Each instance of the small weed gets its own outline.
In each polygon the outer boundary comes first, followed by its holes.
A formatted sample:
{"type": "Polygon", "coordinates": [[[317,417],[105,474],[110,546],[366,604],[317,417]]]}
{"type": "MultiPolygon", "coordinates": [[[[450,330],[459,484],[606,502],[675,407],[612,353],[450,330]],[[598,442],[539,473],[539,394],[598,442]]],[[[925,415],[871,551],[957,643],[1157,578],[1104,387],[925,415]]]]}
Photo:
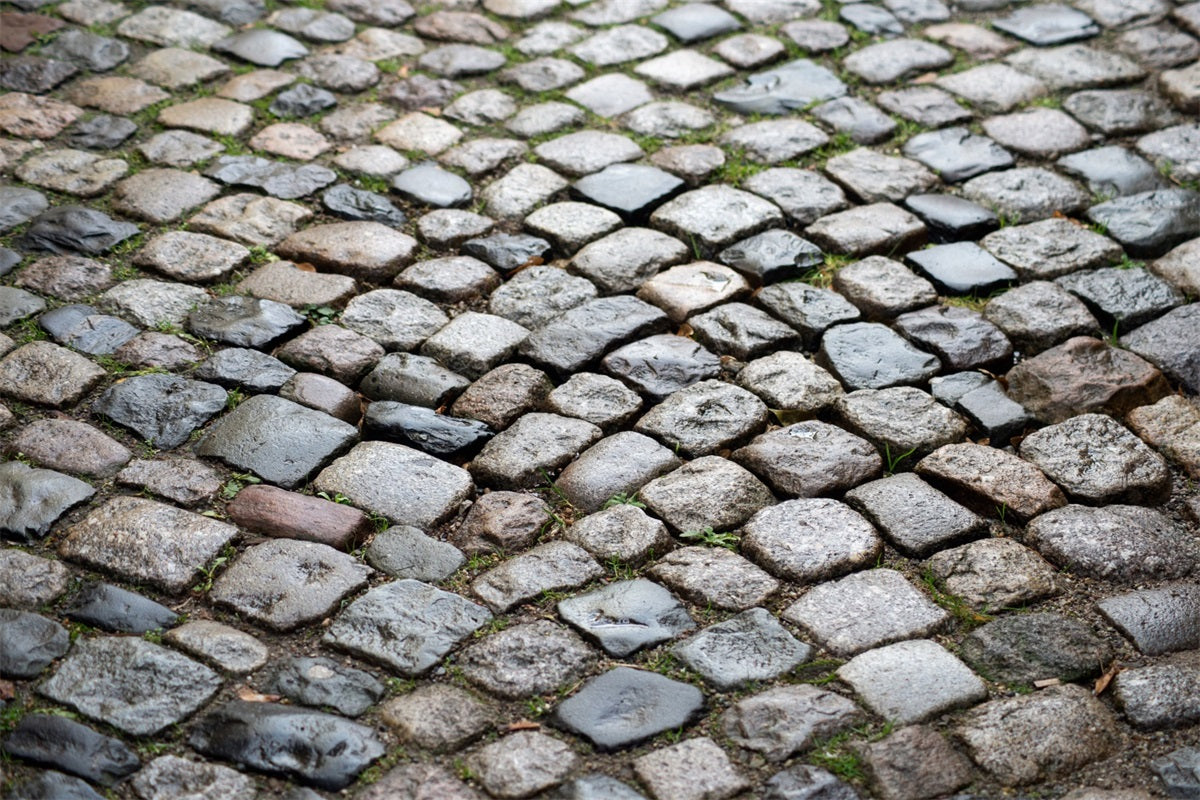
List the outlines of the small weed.
{"type": "Polygon", "coordinates": [[[915,453],[917,448],[915,446],[907,451],[893,455],[890,450],[890,445],[885,442],[885,457],[886,465],[885,476],[890,476],[894,474],[902,463],[915,453]]]}
{"type": "Polygon", "coordinates": [[[636,574],[633,567],[614,556],[607,561],[606,565],[610,573],[615,580],[632,580],[636,574]]]}
{"type": "Polygon", "coordinates": [[[1093,232],[1106,237],[1108,233],[1108,226],[1102,222],[1094,222],[1087,227],[1093,232]]]}
{"type": "Polygon", "coordinates": [[[668,675],[677,669],[678,664],[675,655],[664,649],[658,652],[645,663],[645,668],[664,675],[668,675]]]}
{"type": "Polygon", "coordinates": [[[465,567],[468,571],[475,572],[485,570],[496,564],[500,559],[500,555],[496,553],[473,553],[467,560],[465,567]]]}
{"type": "Polygon", "coordinates": [[[954,616],[962,625],[964,631],[969,631],[982,624],[992,620],[992,616],[976,611],[960,597],[945,592],[931,571],[927,569],[922,573],[922,580],[936,603],[954,616]]]}
{"type": "Polygon", "coordinates": [[[1118,319],[1113,321],[1111,332],[1106,336],[1106,340],[1110,347],[1115,348],[1120,347],[1119,334],[1120,320],[1118,319]]]}
{"type": "Polygon", "coordinates": [[[8,333],[9,337],[19,344],[26,344],[35,341],[48,339],[48,333],[38,324],[34,318],[30,317],[22,320],[11,327],[8,333]]]}
{"type": "Polygon", "coordinates": [[[146,741],[137,745],[138,752],[148,759],[156,757],[169,751],[172,747],[171,742],[161,741],[146,741]]]}
{"type": "Polygon", "coordinates": [[[1062,107],[1062,101],[1058,96],[1052,95],[1048,95],[1037,98],[1028,104],[1029,107],[1037,107],[1059,109],[1062,107]]]}
{"type": "Polygon", "coordinates": [[[331,496],[329,492],[321,491],[322,492],[317,492],[315,496],[328,501],[331,502],[344,505],[351,505],[351,499],[340,493],[335,493],[331,496]]]}
{"type": "Polygon", "coordinates": [[[817,740],[809,754],[810,762],[827,770],[843,780],[849,782],[861,781],[865,777],[861,757],[850,745],[852,740],[863,740],[868,743],[877,741],[891,734],[895,724],[889,721],[877,727],[870,725],[858,726],[823,740],[817,740]]]}
{"type": "Polygon", "coordinates": [[[606,509],[618,505],[628,505],[642,509],[646,508],[645,504],[637,499],[636,492],[632,494],[621,493],[614,496],[605,502],[602,508],[606,509]]]}
{"type": "Polygon", "coordinates": [[[544,716],[549,712],[550,706],[545,699],[539,696],[535,696],[526,700],[526,709],[527,715],[530,720],[535,720],[544,716]]]}
{"type": "Polygon", "coordinates": [[[494,617],[490,622],[474,631],[473,636],[476,638],[481,638],[488,635],[502,631],[508,627],[510,620],[506,617],[494,617]]]}
{"type": "Polygon", "coordinates": [[[403,63],[398,59],[393,58],[391,59],[385,59],[375,62],[377,68],[382,72],[390,74],[396,74],[400,69],[403,63]]]}
{"type": "Polygon", "coordinates": [[[221,498],[225,500],[232,500],[246,485],[261,484],[261,479],[249,473],[233,473],[228,481],[223,485],[221,493],[221,498]]]}
{"type": "Polygon", "coordinates": [[[361,188],[378,194],[387,195],[390,189],[390,185],[386,178],[370,175],[360,174],[355,179],[355,183],[361,188]]]}
{"type": "Polygon", "coordinates": [[[384,515],[378,512],[369,512],[368,516],[375,529],[376,533],[381,533],[386,531],[390,528],[391,524],[390,520],[384,515]]]}
{"type": "Polygon", "coordinates": [[[339,312],[332,307],[321,305],[310,304],[304,307],[304,315],[316,326],[326,325],[336,322],[339,312]]]}
{"type": "Polygon", "coordinates": [[[279,260],[275,254],[262,245],[254,245],[249,248],[250,253],[249,262],[256,265],[263,264],[279,260]]]}
{"type": "Polygon", "coordinates": [[[192,587],[193,593],[202,594],[210,592],[215,578],[236,553],[235,548],[231,545],[226,545],[221,554],[215,557],[207,567],[202,566],[198,570],[202,577],[201,581],[192,587]]]}
{"type": "Polygon", "coordinates": [[[1145,262],[1131,259],[1127,254],[1122,254],[1121,260],[1113,265],[1116,268],[1125,270],[1132,269],[1139,269],[1145,267],[1145,262]]]}
{"type": "Polygon", "coordinates": [[[226,401],[226,406],[227,410],[233,410],[242,402],[243,402],[246,396],[241,390],[235,388],[228,391],[226,401]]]}
{"type": "Polygon", "coordinates": [[[721,547],[731,550],[736,550],[740,541],[740,536],[730,532],[715,532],[711,525],[699,531],[687,531],[680,534],[680,538],[686,541],[709,547],[721,547]]]}
{"type": "Polygon", "coordinates": [[[1007,518],[1006,520],[1008,509],[1006,503],[1000,503],[996,508],[997,516],[1002,525],[1007,525],[1007,518]]]}
{"type": "Polygon", "coordinates": [[[460,758],[456,758],[453,762],[453,767],[460,780],[465,781],[470,781],[475,777],[473,772],[464,759],[460,758]]]}
{"type": "Polygon", "coordinates": [[[417,682],[413,679],[404,679],[393,676],[387,678],[384,682],[387,693],[391,696],[396,696],[409,693],[416,688],[417,682]]]}

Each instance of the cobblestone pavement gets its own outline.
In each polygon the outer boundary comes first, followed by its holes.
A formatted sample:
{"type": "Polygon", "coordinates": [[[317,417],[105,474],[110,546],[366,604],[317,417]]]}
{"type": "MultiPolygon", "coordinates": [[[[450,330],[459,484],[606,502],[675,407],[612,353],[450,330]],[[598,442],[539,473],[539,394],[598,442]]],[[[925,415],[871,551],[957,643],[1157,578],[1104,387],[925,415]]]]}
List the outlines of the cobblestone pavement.
{"type": "Polygon", "coordinates": [[[12,798],[719,800],[1200,797],[1200,404],[1200,1],[1076,0],[1070,5],[978,0],[724,0],[702,4],[670,0],[134,0],[0,1],[0,793],[12,798]]]}

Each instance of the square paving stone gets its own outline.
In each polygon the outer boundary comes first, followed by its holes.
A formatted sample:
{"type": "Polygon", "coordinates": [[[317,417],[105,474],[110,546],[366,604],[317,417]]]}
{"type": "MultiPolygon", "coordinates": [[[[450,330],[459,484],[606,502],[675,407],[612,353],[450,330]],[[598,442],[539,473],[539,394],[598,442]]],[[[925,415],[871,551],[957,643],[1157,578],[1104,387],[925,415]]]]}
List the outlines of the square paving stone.
{"type": "Polygon", "coordinates": [[[936,642],[919,639],[897,643],[871,650],[856,656],[837,670],[837,675],[851,686],[868,707],[884,718],[903,725],[926,720],[953,709],[987,699],[987,690],[982,680],[957,658],[936,642]]]}
{"type": "Polygon", "coordinates": [[[937,84],[952,93],[967,100],[982,111],[988,113],[1005,112],[1036,99],[1046,93],[1046,87],[1037,79],[1003,64],[985,64],[965,71],[944,76],[938,79],[937,84]]]}
{"type": "MultiPolygon", "coordinates": [[[[559,252],[569,256],[587,244],[612,232],[621,226],[621,218],[614,212],[591,203],[573,202],[561,202],[542,207],[526,217],[525,225],[528,230],[551,241],[559,252]]],[[[611,165],[607,169],[628,165],[611,165]]]]}
{"type": "Polygon", "coordinates": [[[837,655],[852,655],[893,642],[928,636],[940,630],[950,619],[950,615],[934,604],[899,572],[881,568],[857,573],[814,587],[784,611],[784,619],[802,627],[826,648],[837,655]]]}
{"type": "Polygon", "coordinates": [[[644,282],[637,292],[637,297],[663,309],[673,322],[679,323],[695,313],[703,311],[747,293],[750,287],[742,276],[728,267],[708,261],[697,261],[690,264],[675,266],[655,275],[644,282]]]}
{"type": "Polygon", "coordinates": [[[1107,234],[1122,244],[1128,254],[1135,257],[1158,256],[1200,233],[1200,193],[1182,189],[1162,189],[1122,197],[1093,206],[1087,210],[1087,219],[1104,226],[1107,234]]]}
{"type": "Polygon", "coordinates": [[[872,320],[888,319],[898,314],[931,304],[936,301],[937,293],[932,284],[899,262],[880,256],[870,256],[862,260],[843,267],[834,275],[833,288],[862,311],[864,316],[872,320]]]}
{"type": "Polygon", "coordinates": [[[1020,167],[981,175],[963,184],[963,195],[968,199],[990,208],[1011,222],[1031,222],[1051,217],[1058,213],[1070,216],[1080,213],[1091,201],[1089,193],[1076,183],[1053,172],[1039,167],[1020,167]]]}
{"type": "Polygon", "coordinates": [[[87,359],[63,347],[44,341],[34,341],[17,348],[0,360],[0,394],[23,402],[46,405],[56,408],[74,404],[106,375],[104,370],[87,359]]]}
{"type": "Polygon", "coordinates": [[[826,331],[816,361],[841,381],[848,390],[879,389],[902,384],[922,384],[939,372],[942,366],[936,356],[914,347],[891,329],[880,323],[861,322],[835,326],[826,331]]]}
{"type": "Polygon", "coordinates": [[[464,312],[424,342],[421,348],[422,354],[435,358],[450,369],[472,379],[480,377],[510,356],[528,335],[528,329],[501,317],[473,312],[464,312]]]}
{"type": "MultiPolygon", "coordinates": [[[[450,408],[454,416],[483,423],[497,430],[507,428],[521,416],[538,408],[547,397],[553,385],[545,373],[525,364],[510,363],[495,368],[466,388],[450,408]]],[[[581,417],[584,415],[563,412],[563,416],[581,417]]]]}
{"type": "Polygon", "coordinates": [[[1061,422],[1081,412],[1123,414],[1138,406],[1155,402],[1169,393],[1168,383],[1158,369],[1132,352],[1112,347],[1093,337],[1076,337],[1022,362],[1009,371],[1009,395],[1045,423],[1061,422]]]}
{"type": "Polygon", "coordinates": [[[1034,431],[1022,441],[1019,452],[1022,458],[1035,464],[1075,500],[1098,505],[1117,503],[1159,504],[1165,501],[1170,491],[1170,478],[1166,462],[1140,439],[1111,417],[1099,414],[1082,414],[1066,421],[1034,431]]]}
{"type": "Polygon", "coordinates": [[[911,121],[925,128],[936,128],[952,125],[969,123],[973,117],[972,113],[957,101],[953,95],[936,87],[928,86],[917,86],[881,92],[875,100],[881,108],[890,113],[911,121]]]}
{"type": "Polygon", "coordinates": [[[395,286],[410,290],[435,302],[452,303],[476,300],[501,284],[501,278],[490,266],[472,256],[452,256],[419,261],[403,270],[393,282],[395,286]]]}
{"type": "Polygon", "coordinates": [[[798,59],[763,72],[750,75],[744,83],[714,94],[713,100],[739,114],[784,115],[793,110],[805,108],[814,102],[834,99],[847,93],[847,86],[825,67],[807,59],[798,59]]]}
{"type": "Polygon", "coordinates": [[[1142,406],[1131,411],[1126,418],[1129,425],[1142,439],[1167,457],[1181,466],[1193,477],[1200,476],[1200,409],[1195,402],[1173,394],[1152,405],[1142,406]]]}
{"type": "Polygon", "coordinates": [[[1139,652],[1152,656],[1182,650],[1191,650],[1200,646],[1200,584],[1180,582],[1106,598],[1097,603],[1100,612],[1135,645],[1139,652]]]}
{"type": "Polygon", "coordinates": [[[604,571],[586,551],[576,545],[562,541],[553,541],[533,548],[520,555],[503,562],[475,579],[471,585],[471,591],[497,613],[505,612],[517,604],[533,600],[545,592],[572,589],[603,576],[604,571]]]}
{"type": "Polygon", "coordinates": [[[603,648],[608,654],[618,658],[624,658],[639,650],[670,640],[695,627],[695,623],[681,604],[669,591],[654,582],[639,578],[609,584],[597,590],[560,601],[557,607],[560,617],[603,648]]]}
{"type": "Polygon", "coordinates": [[[950,244],[939,245],[910,253],[907,258],[918,270],[944,292],[952,294],[986,294],[1016,281],[1017,275],[1012,269],[972,242],[957,242],[950,244]]]}
{"type": "Polygon", "coordinates": [[[689,49],[680,49],[661,56],[640,62],[634,69],[635,73],[669,90],[689,91],[711,83],[734,74],[734,70],[726,64],[689,49]]]}
{"type": "Polygon", "coordinates": [[[942,446],[965,438],[969,428],[965,419],[940,403],[928,393],[912,387],[891,387],[879,390],[864,389],[844,395],[837,402],[837,412],[842,422],[853,432],[883,447],[886,459],[900,461],[912,455],[918,457],[942,446]]]}
{"type": "Polygon", "coordinates": [[[1137,194],[1166,187],[1166,180],[1151,163],[1127,149],[1119,146],[1107,146],[1070,154],[1059,159],[1055,164],[1069,175],[1084,182],[1093,194],[1105,198],[1137,194]]]}
{"type": "Polygon", "coordinates": [[[665,171],[651,166],[632,164],[611,164],[602,170],[579,179],[571,187],[574,195],[628,217],[640,218],[645,216],[683,188],[685,182],[665,171]]]}
{"type": "Polygon", "coordinates": [[[1022,280],[1048,280],[1081,270],[1096,268],[1121,260],[1120,246],[1109,239],[1069,220],[1053,218],[1033,223],[1006,227],[985,236],[980,244],[995,256],[1014,268],[1022,280]]]}
{"type": "Polygon", "coordinates": [[[651,22],[666,30],[682,42],[689,43],[714,37],[734,30],[738,30],[741,26],[736,17],[723,9],[706,3],[690,3],[661,13],[651,18],[651,22]]]}
{"type": "MultiPolygon", "coordinates": [[[[1160,130],[1178,120],[1168,103],[1159,95],[1135,89],[1096,89],[1076,92],[1066,97],[1062,107],[1088,127],[1110,136],[1116,136],[1160,130]]],[[[1170,137],[1166,130],[1160,134],[1151,134],[1143,139],[1163,141],[1162,136],[1170,137]]]]}
{"type": "Polygon", "coordinates": [[[905,206],[919,216],[928,228],[930,241],[940,243],[977,239],[999,228],[999,219],[992,211],[978,204],[953,195],[943,194],[911,195],[905,201],[905,206]]]}
{"type": "Polygon", "coordinates": [[[801,282],[788,281],[765,287],[758,292],[756,300],[771,313],[802,334],[806,347],[815,347],[826,330],[832,326],[841,323],[858,321],[861,315],[859,310],[838,292],[811,286],[801,282]]]}
{"type": "Polygon", "coordinates": [[[1076,575],[1125,584],[1185,577],[1196,565],[1200,551],[1179,524],[1155,510],[1131,505],[1112,505],[1096,508],[1072,504],[1039,516],[1028,524],[1026,541],[1052,562],[1076,575]]]}
{"type": "Polygon", "coordinates": [[[1137,727],[1144,730],[1161,729],[1194,722],[1200,714],[1195,699],[1200,689],[1200,670],[1193,664],[1162,664],[1127,670],[1118,675],[1115,684],[1115,695],[1126,717],[1137,727]]]}
{"type": "Polygon", "coordinates": [[[350,221],[314,226],[288,236],[276,246],[275,251],[280,256],[298,263],[310,263],[321,270],[348,275],[357,279],[372,282],[380,282],[391,279],[413,260],[418,244],[414,238],[379,223],[368,221],[350,221]]]}
{"type": "Polygon", "coordinates": [[[325,644],[379,663],[405,676],[418,676],[439,663],[450,650],[492,618],[488,610],[459,596],[418,581],[406,579],[392,582],[374,588],[352,603],[336,617],[323,640],[325,644]]]}
{"type": "Polygon", "coordinates": [[[959,653],[978,671],[992,680],[1018,684],[1056,677],[1064,681],[1096,676],[1112,661],[1112,650],[1089,626],[1078,620],[1050,613],[1031,613],[1004,616],[975,630],[963,640],[959,653]]]}
{"type": "Polygon", "coordinates": [[[41,694],[134,736],[152,736],[189,716],[212,698],[222,685],[221,677],[211,669],[172,650],[135,637],[104,637],[79,640],[52,677],[38,689],[41,694]]]}
{"type": "MultiPolygon", "coordinates": [[[[589,279],[569,276],[564,270],[546,266],[531,266],[523,269],[490,294],[488,305],[489,312],[506,318],[531,330],[536,330],[557,318],[560,314],[598,296],[596,287],[589,279]]],[[[591,263],[587,260],[592,252],[600,252],[607,237],[585,247],[576,256],[576,264],[591,263]]],[[[596,274],[590,274],[585,266],[579,270],[589,275],[597,285],[603,283],[596,274]]],[[[636,229],[621,229],[613,237],[624,231],[636,229]]]]}
{"type": "Polygon", "coordinates": [[[564,538],[582,547],[603,563],[613,559],[629,563],[640,563],[670,549],[671,540],[664,524],[648,515],[639,507],[625,503],[618,503],[593,514],[584,517],[567,528],[564,538]]]}
{"type": "Polygon", "coordinates": [[[674,471],[647,484],[638,494],[653,512],[678,532],[701,531],[708,527],[718,530],[727,530],[738,526],[760,509],[773,503],[774,499],[767,487],[745,469],[719,456],[706,456],[696,459],[674,471]]]}
{"type": "Polygon", "coordinates": [[[648,570],[648,574],[698,606],[737,611],[764,604],[780,587],[780,582],[745,558],[725,548],[696,546],[677,549],[658,561],[648,570]]]}
{"type": "Polygon", "coordinates": [[[1024,49],[1011,54],[1005,59],[1008,64],[1041,80],[1052,89],[1081,89],[1129,83],[1145,77],[1145,71],[1133,62],[1118,53],[1101,50],[1079,44],[1070,44],[1058,47],[1024,49]]]}
{"type": "Polygon", "coordinates": [[[362,442],[321,472],[314,481],[314,489],[334,495],[339,493],[349,498],[354,505],[367,511],[382,514],[395,523],[411,525],[426,532],[454,514],[474,493],[474,485],[467,471],[405,446],[382,442],[362,442]]]}
{"type": "Polygon", "coordinates": [[[755,284],[771,283],[788,278],[798,277],[824,262],[824,255],[817,246],[789,231],[778,229],[771,229],[738,242],[720,252],[718,256],[722,262],[744,274],[755,284]]]}
{"type": "Polygon", "coordinates": [[[943,735],[932,728],[921,725],[913,725],[901,729],[876,742],[852,745],[853,750],[861,756],[869,776],[871,788],[886,800],[900,800],[924,795],[945,796],[970,784],[975,774],[969,761],[950,744],[943,735]]]}
{"type": "Polygon", "coordinates": [[[738,384],[759,396],[772,409],[789,413],[802,418],[813,417],[832,406],[843,393],[840,383],[827,372],[799,353],[784,351],[751,361],[738,373],[737,380],[738,384]]]}
{"type": "Polygon", "coordinates": [[[991,701],[969,712],[956,731],[957,738],[963,743],[972,759],[994,778],[1008,785],[1020,785],[1057,778],[1111,755],[1118,745],[1116,722],[1106,706],[1089,691],[1077,685],[1051,687],[1034,694],[991,701]],[[1029,750],[1028,743],[1035,738],[1041,743],[1037,750],[1029,750]]]}
{"type": "Polygon", "coordinates": [[[295,488],[336,455],[350,447],[358,435],[357,429],[340,420],[281,398],[267,395],[257,395],[246,400],[211,426],[195,448],[199,455],[219,458],[238,469],[251,471],[266,480],[287,488],[295,488]]]}
{"type": "MultiPolygon", "coordinates": [[[[844,731],[862,719],[862,712],[852,701],[835,692],[809,685],[799,684],[777,687],[752,695],[735,703],[722,717],[722,731],[737,745],[762,754],[768,761],[781,762],[793,754],[808,749],[819,741],[844,731]]],[[[771,789],[784,782],[777,775],[765,784],[771,789]]],[[[822,772],[813,767],[793,768],[822,772]]],[[[819,787],[806,782],[805,789],[819,787]]]]}
{"type": "Polygon", "coordinates": [[[705,380],[673,393],[643,416],[634,427],[638,432],[655,436],[687,457],[704,456],[743,442],[763,428],[767,421],[767,408],[756,396],[741,388],[716,380],[705,380]]]}
{"type": "Polygon", "coordinates": [[[599,117],[614,117],[652,101],[655,97],[644,83],[626,75],[618,73],[609,73],[597,77],[571,88],[565,95],[570,100],[586,108],[599,117]]]}
{"type": "Polygon", "coordinates": [[[602,364],[607,371],[626,382],[642,393],[658,400],[704,379],[715,378],[720,372],[719,358],[697,342],[685,337],[662,333],[619,348],[603,358],[602,364]]]}
{"type": "Polygon", "coordinates": [[[897,202],[914,193],[928,190],[938,182],[936,176],[920,164],[912,160],[879,154],[868,148],[859,148],[827,160],[825,171],[833,178],[840,183],[862,202],[867,203],[890,201],[897,202]]]}
{"type": "Polygon", "coordinates": [[[727,303],[704,313],[691,317],[687,322],[693,329],[695,337],[720,355],[743,361],[774,351],[794,346],[799,338],[791,328],[757,308],[743,303],[727,303]]]}
{"type": "Polygon", "coordinates": [[[916,474],[936,485],[951,488],[969,504],[982,509],[988,514],[1012,513],[1017,520],[1026,521],[1042,513],[1066,504],[1066,497],[1036,466],[1008,452],[973,443],[945,445],[916,464],[916,474]]]}
{"type": "Polygon", "coordinates": [[[354,297],[347,305],[340,319],[342,325],[375,341],[388,350],[410,350],[417,347],[430,336],[448,323],[449,319],[435,304],[407,291],[392,289],[377,289],[354,297]]]}
{"type": "Polygon", "coordinates": [[[619,496],[634,496],[644,484],[681,465],[682,461],[668,449],[647,436],[631,431],[623,431],[601,440],[583,452],[565,468],[554,484],[576,508],[586,514],[600,510],[611,498],[619,496]]]}
{"type": "MultiPolygon", "coordinates": [[[[648,279],[662,269],[686,260],[692,255],[687,246],[673,237],[647,228],[625,227],[583,247],[574,257],[571,263],[571,270],[584,276],[606,293],[636,290],[648,279]]],[[[529,270],[525,270],[505,286],[510,286],[529,270]]]]}
{"type": "Polygon", "coordinates": [[[883,465],[874,445],[835,426],[819,421],[807,421],[794,424],[759,435],[748,445],[736,451],[732,459],[760,475],[777,492],[794,497],[813,497],[829,494],[838,494],[878,475],[883,465]]]}
{"type": "Polygon", "coordinates": [[[769,120],[740,125],[723,134],[718,141],[728,148],[741,149],[749,160],[770,164],[792,161],[828,143],[828,137],[824,132],[809,123],[798,120],[769,120]]]}
{"type": "Polygon", "coordinates": [[[765,170],[747,178],[742,184],[744,188],[772,201],[781,208],[788,217],[800,225],[809,225],[819,218],[847,207],[849,203],[842,189],[834,183],[815,171],[784,167],[779,167],[765,170]]]}
{"type": "Polygon", "coordinates": [[[782,225],[783,215],[777,206],[755,195],[718,183],[688,192],[659,207],[651,216],[651,224],[684,239],[694,238],[707,248],[713,249],[722,247],[772,226],[782,225]]]}
{"type": "Polygon", "coordinates": [[[862,99],[853,97],[843,97],[822,104],[813,109],[814,116],[839,133],[848,134],[851,140],[859,144],[874,144],[890,139],[897,126],[896,122],[873,105],[862,99]]]}
{"type": "MultiPolygon", "coordinates": [[[[936,172],[942,180],[953,183],[968,179],[983,173],[1012,166],[1014,162],[1012,155],[992,139],[971,133],[968,128],[954,127],[918,134],[909,139],[903,147],[904,154],[936,172]]],[[[912,192],[905,192],[901,197],[907,196],[912,192]]]]}
{"type": "Polygon", "coordinates": [[[601,438],[602,432],[599,428],[583,420],[539,412],[527,414],[487,443],[471,465],[472,472],[481,483],[507,489],[531,488],[545,481],[548,474],[566,465],[576,454],[601,438]]]}
{"type": "Polygon", "coordinates": [[[890,203],[873,203],[821,217],[808,227],[806,235],[825,251],[856,256],[901,252],[920,246],[926,238],[926,227],[916,216],[890,203]]]}
{"type": "Polygon", "coordinates": [[[1018,9],[1006,17],[993,20],[992,26],[1038,46],[1048,46],[1096,36],[1101,30],[1094,20],[1083,12],[1066,5],[1054,3],[1018,9]]]}
{"type": "Polygon", "coordinates": [[[743,552],[774,575],[796,583],[812,583],[846,573],[876,561],[882,552],[882,541],[871,524],[856,512],[838,501],[824,498],[804,498],[788,501],[760,510],[741,529],[743,552]]]}
{"type": "Polygon", "coordinates": [[[787,631],[768,610],[754,607],[726,621],[708,627],[671,648],[671,652],[690,669],[697,672],[711,685],[721,691],[729,691],[756,681],[770,681],[788,672],[811,657],[813,648],[799,641],[787,631]]]}
{"type": "Polygon", "coordinates": [[[70,529],[58,548],[61,555],[113,573],[131,581],[148,583],[171,593],[178,593],[189,587],[201,568],[239,535],[237,529],[231,525],[154,501],[135,497],[116,497],[110,499],[70,529]]]}
{"type": "Polygon", "coordinates": [[[554,712],[555,725],[585,737],[601,750],[611,750],[629,746],[653,737],[659,733],[686,725],[700,713],[705,702],[699,689],[652,672],[625,667],[617,667],[590,680],[576,693],[559,703],[554,712]]]}
{"type": "Polygon", "coordinates": [[[710,737],[691,738],[663,749],[653,751],[634,760],[633,767],[641,782],[647,786],[656,800],[726,800],[749,788],[751,784],[734,766],[724,751],[710,737]]]}
{"type": "Polygon", "coordinates": [[[0,534],[23,541],[31,542],[45,535],[57,519],[73,507],[91,497],[96,491],[88,484],[75,478],[47,469],[34,469],[18,461],[7,461],[0,464],[0,534]]]}
{"type": "Polygon", "coordinates": [[[933,551],[987,535],[986,521],[911,473],[903,472],[858,486],[846,493],[845,500],[874,523],[888,542],[907,555],[921,558],[933,551]]]}
{"type": "Polygon", "coordinates": [[[1013,346],[1001,330],[974,310],[956,306],[935,306],[897,316],[895,324],[900,333],[919,346],[936,354],[947,369],[957,370],[982,368],[1002,372],[1007,369],[1013,358],[1013,346]]]}
{"type": "Polygon", "coordinates": [[[658,308],[634,297],[621,295],[590,300],[568,310],[530,335],[520,347],[521,354],[560,373],[572,373],[601,357],[606,351],[641,337],[662,332],[668,325],[668,317],[658,308]]]}
{"type": "Polygon", "coordinates": [[[1148,359],[1190,392],[1200,391],[1200,369],[1193,343],[1200,327],[1200,315],[1195,304],[1189,304],[1176,309],[1122,337],[1121,345],[1148,359]]]}

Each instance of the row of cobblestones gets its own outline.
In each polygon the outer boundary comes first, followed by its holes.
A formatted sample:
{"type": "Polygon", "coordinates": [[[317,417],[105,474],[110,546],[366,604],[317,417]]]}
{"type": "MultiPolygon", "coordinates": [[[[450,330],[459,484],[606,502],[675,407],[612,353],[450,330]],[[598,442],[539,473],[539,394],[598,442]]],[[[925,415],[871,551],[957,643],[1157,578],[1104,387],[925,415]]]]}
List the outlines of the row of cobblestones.
{"type": "Polygon", "coordinates": [[[427,0],[8,0],[0,3],[0,556],[0,795],[13,798],[571,800],[814,800],[1036,797],[1112,800],[1200,796],[1200,310],[1200,2],[1121,0],[1027,3],[998,0],[427,0]]]}

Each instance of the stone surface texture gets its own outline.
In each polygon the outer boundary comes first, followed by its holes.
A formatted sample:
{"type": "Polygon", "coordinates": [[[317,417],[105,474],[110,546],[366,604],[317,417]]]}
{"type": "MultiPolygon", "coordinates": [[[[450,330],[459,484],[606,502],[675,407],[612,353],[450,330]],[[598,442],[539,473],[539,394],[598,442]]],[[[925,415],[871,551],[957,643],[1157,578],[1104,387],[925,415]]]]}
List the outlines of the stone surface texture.
{"type": "Polygon", "coordinates": [[[1197,797],[1200,639],[1200,2],[1177,0],[6,0],[0,3],[0,788],[6,797],[502,800],[792,800],[1197,797]]]}

